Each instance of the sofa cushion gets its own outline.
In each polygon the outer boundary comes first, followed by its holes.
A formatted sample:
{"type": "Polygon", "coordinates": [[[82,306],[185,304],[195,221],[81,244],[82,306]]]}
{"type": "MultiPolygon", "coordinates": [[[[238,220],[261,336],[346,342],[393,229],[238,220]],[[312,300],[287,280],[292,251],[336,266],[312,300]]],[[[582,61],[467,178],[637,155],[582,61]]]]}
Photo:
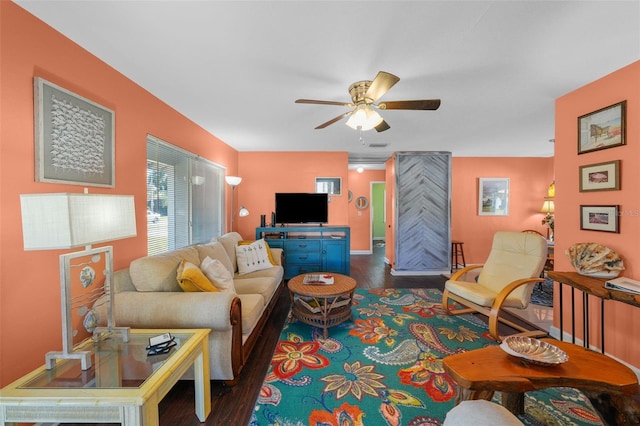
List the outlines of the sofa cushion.
{"type": "Polygon", "coordinates": [[[184,292],[196,292],[200,291],[209,292],[214,292],[219,291],[207,277],[201,269],[196,265],[186,260],[182,260],[177,270],[177,282],[184,292]]]}
{"type": "Polygon", "coordinates": [[[201,268],[206,276],[218,290],[236,293],[232,273],[217,259],[211,259],[208,255],[201,263],[201,268]]]}
{"type": "Polygon", "coordinates": [[[262,240],[258,240],[248,245],[242,245],[236,246],[236,252],[238,272],[241,275],[259,270],[267,269],[273,267],[271,262],[268,257],[266,243],[262,240]]]}
{"type": "Polygon", "coordinates": [[[274,278],[266,277],[262,277],[260,278],[240,278],[234,280],[234,284],[237,294],[260,294],[264,299],[265,304],[268,304],[277,288],[277,283],[274,278]]]}
{"type": "Polygon", "coordinates": [[[265,302],[262,296],[258,294],[237,294],[241,301],[241,306],[242,328],[243,336],[248,336],[253,330],[260,318],[264,310],[265,302]]]}
{"type": "Polygon", "coordinates": [[[234,269],[233,272],[237,271],[236,253],[235,248],[238,244],[239,241],[243,240],[242,236],[236,232],[231,232],[216,238],[215,240],[221,243],[224,247],[234,269]]]}
{"type": "Polygon", "coordinates": [[[241,275],[239,273],[235,273],[234,280],[242,279],[255,278],[261,278],[266,277],[274,279],[276,283],[280,283],[284,276],[284,268],[281,266],[273,266],[269,268],[241,275]]]}
{"type": "Polygon", "coordinates": [[[226,267],[229,272],[233,275],[235,271],[235,268],[230,259],[223,245],[220,242],[215,241],[205,244],[197,245],[196,248],[198,252],[200,260],[203,261],[207,257],[218,260],[226,267]]]}
{"type": "MultiPolygon", "coordinates": [[[[274,259],[273,254],[268,243],[263,239],[262,239],[258,241],[263,241],[266,248],[267,255],[269,260],[272,265],[278,265],[274,259]]],[[[238,245],[249,245],[254,243],[256,241],[244,240],[238,242],[238,245]]]]}
{"type": "Polygon", "coordinates": [[[176,279],[178,266],[183,259],[197,265],[201,262],[195,247],[186,247],[169,252],[152,256],[142,257],[131,262],[129,270],[132,282],[137,291],[165,291],[180,292],[182,291],[176,279]]]}

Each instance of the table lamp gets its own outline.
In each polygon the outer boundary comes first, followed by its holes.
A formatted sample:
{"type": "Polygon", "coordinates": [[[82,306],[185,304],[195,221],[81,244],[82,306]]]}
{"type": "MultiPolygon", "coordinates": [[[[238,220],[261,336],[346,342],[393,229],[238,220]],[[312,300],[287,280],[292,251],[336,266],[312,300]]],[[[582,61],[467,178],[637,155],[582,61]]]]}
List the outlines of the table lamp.
{"type": "Polygon", "coordinates": [[[86,246],[83,251],[60,255],[60,281],[61,291],[63,348],[62,352],[48,352],[45,357],[47,369],[54,368],[56,358],[67,359],[80,359],[83,371],[91,367],[90,353],[86,351],[73,352],[73,336],[77,333],[72,324],[74,316],[82,315],[84,328],[97,339],[100,333],[117,331],[123,334],[123,340],[128,341],[128,327],[115,327],[113,316],[112,284],[113,252],[111,245],[93,249],[90,245],[136,236],[134,196],[78,193],[47,193],[43,194],[20,194],[24,250],[37,250],[64,249],[86,246]],[[107,305],[107,327],[97,327],[98,318],[93,310],[95,301],[102,298],[107,305]],[[96,279],[99,273],[104,277],[104,286],[100,285],[101,279],[96,279]],[[97,273],[94,267],[103,269],[97,273]],[[72,294],[72,289],[80,289],[72,294]]]}

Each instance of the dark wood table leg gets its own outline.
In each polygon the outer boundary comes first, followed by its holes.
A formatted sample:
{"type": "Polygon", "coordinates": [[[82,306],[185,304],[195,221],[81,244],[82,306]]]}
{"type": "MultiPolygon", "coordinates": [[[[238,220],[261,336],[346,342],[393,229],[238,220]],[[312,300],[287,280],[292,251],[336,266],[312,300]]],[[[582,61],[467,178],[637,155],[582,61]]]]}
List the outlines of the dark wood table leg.
{"type": "Polygon", "coordinates": [[[633,396],[582,390],[586,397],[587,396],[596,410],[607,424],[628,425],[636,425],[640,424],[640,402],[636,400],[633,396]]]}
{"type": "Polygon", "coordinates": [[[478,400],[482,399],[490,401],[494,395],[494,391],[486,390],[470,390],[459,386],[456,398],[456,405],[463,401],[470,400],[478,400]]]}
{"type": "Polygon", "coordinates": [[[502,405],[515,415],[524,414],[524,393],[520,393],[502,392],[502,405]]]}

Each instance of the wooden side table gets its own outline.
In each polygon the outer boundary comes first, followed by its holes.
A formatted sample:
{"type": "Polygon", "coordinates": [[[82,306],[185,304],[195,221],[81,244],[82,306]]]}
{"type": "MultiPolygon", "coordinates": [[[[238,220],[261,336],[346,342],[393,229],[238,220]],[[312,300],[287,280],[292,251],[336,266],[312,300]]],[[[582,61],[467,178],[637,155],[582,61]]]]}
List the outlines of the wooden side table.
{"type": "Polygon", "coordinates": [[[553,387],[571,387],[584,391],[596,408],[601,405],[596,399],[602,394],[607,394],[612,406],[618,408],[618,414],[624,418],[624,424],[638,424],[640,417],[632,396],[640,390],[637,377],[633,371],[621,363],[607,356],[568,342],[563,342],[552,339],[541,339],[566,351],[569,358],[568,362],[555,366],[540,366],[523,363],[522,359],[509,355],[498,346],[487,347],[443,358],[443,368],[460,386],[455,404],[464,400],[477,399],[491,400],[494,391],[502,391],[502,404],[514,414],[522,414],[524,410],[524,392],[553,387]]]}
{"type": "Polygon", "coordinates": [[[328,328],[352,318],[351,312],[352,298],[357,282],[352,278],[342,274],[322,272],[314,272],[314,274],[328,274],[334,277],[334,284],[304,284],[303,281],[306,274],[301,274],[289,280],[288,287],[290,291],[292,306],[292,315],[298,320],[307,324],[323,328],[324,339],[328,337],[328,328]],[[313,312],[301,303],[300,297],[312,299],[319,312],[313,312]],[[345,305],[339,305],[339,301],[349,299],[345,305]]]}

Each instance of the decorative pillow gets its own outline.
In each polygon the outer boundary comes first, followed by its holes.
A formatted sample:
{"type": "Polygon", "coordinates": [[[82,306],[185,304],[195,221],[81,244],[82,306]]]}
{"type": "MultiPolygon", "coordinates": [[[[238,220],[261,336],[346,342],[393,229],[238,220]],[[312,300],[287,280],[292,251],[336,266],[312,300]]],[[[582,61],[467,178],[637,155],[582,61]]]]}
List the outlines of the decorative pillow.
{"type": "Polygon", "coordinates": [[[229,292],[236,293],[232,275],[222,262],[217,259],[212,259],[207,256],[202,262],[200,266],[206,276],[218,290],[225,292],[229,292]]]}
{"type": "MultiPolygon", "coordinates": [[[[257,241],[263,241],[265,246],[266,246],[267,254],[269,260],[272,265],[277,265],[273,257],[273,255],[267,242],[263,239],[257,241]]],[[[250,241],[244,240],[238,242],[238,245],[249,245],[255,242],[256,241],[250,241]]]]}
{"type": "Polygon", "coordinates": [[[219,291],[209,280],[198,266],[186,260],[182,260],[177,270],[177,281],[181,288],[186,292],[198,292],[202,291],[209,292],[215,292],[219,291]]]}
{"type": "Polygon", "coordinates": [[[259,270],[267,269],[273,267],[268,256],[266,243],[261,239],[247,245],[240,245],[236,246],[236,254],[239,274],[245,274],[259,270]]]}

